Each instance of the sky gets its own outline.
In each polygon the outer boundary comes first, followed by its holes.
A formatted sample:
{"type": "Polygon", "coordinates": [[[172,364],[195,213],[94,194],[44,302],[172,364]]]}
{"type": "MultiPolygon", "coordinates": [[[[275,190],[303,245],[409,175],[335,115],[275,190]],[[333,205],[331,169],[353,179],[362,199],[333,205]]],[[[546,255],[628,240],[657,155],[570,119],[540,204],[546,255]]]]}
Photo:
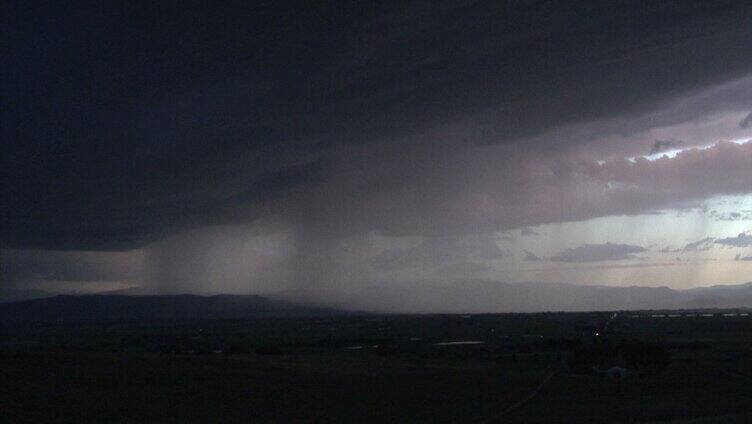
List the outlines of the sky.
{"type": "Polygon", "coordinates": [[[467,281],[687,288],[752,281],[752,5],[736,1],[623,1],[617,2],[517,1],[315,2],[304,6],[278,2],[159,2],[152,4],[101,2],[10,2],[2,7],[7,53],[2,55],[0,294],[6,298],[29,293],[90,293],[142,287],[156,293],[211,293],[280,294],[318,301],[342,297],[355,303],[376,287],[421,287],[467,281]]]}

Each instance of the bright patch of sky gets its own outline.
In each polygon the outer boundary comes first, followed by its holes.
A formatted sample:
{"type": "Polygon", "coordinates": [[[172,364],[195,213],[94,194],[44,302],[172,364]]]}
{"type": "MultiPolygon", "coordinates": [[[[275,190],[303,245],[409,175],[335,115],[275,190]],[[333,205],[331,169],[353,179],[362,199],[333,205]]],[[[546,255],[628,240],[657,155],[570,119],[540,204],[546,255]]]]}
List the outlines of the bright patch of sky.
{"type": "Polygon", "coordinates": [[[732,248],[715,243],[716,239],[734,237],[752,229],[752,195],[714,197],[685,208],[660,211],[650,214],[603,217],[584,221],[543,225],[531,228],[535,235],[522,236],[512,231],[499,244],[517,253],[497,265],[513,280],[524,281],[532,280],[539,281],[618,285],[629,284],[655,284],[683,288],[712,283],[752,281],[752,263],[735,260],[738,254],[743,257],[752,255],[752,248],[732,248]],[[606,243],[637,246],[647,249],[626,258],[609,261],[566,263],[549,260],[563,251],[585,245],[601,245],[606,243]],[[524,260],[528,251],[542,260],[524,260]]]}

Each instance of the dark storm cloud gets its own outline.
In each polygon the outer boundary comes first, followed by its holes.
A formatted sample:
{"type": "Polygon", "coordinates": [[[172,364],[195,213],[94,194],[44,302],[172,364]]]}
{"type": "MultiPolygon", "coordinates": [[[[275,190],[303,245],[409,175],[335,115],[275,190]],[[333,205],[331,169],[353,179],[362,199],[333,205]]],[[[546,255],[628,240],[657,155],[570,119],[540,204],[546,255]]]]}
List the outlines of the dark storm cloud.
{"type": "Polygon", "coordinates": [[[636,253],[642,253],[648,251],[644,247],[624,244],[607,243],[603,244],[587,244],[573,248],[566,249],[557,255],[546,259],[553,261],[580,263],[617,260],[634,259],[636,253]]]}
{"type": "Polygon", "coordinates": [[[738,236],[719,239],[716,240],[715,243],[728,247],[752,247],[752,230],[741,233],[737,235],[738,236]]]}
{"type": "Polygon", "coordinates": [[[656,140],[653,145],[649,154],[652,155],[681,147],[684,143],[679,140],[656,140]]]}
{"type": "Polygon", "coordinates": [[[745,128],[743,129],[752,128],[752,112],[750,112],[739,124],[740,128],[745,128]]]}
{"type": "Polygon", "coordinates": [[[710,250],[716,245],[720,245],[728,247],[747,247],[752,246],[752,232],[748,231],[748,232],[741,233],[734,237],[722,238],[708,237],[686,244],[683,248],[675,249],[668,247],[659,250],[660,253],[697,252],[702,252],[710,250]]]}
{"type": "Polygon", "coordinates": [[[540,257],[529,251],[524,251],[525,254],[523,260],[526,261],[538,261],[542,260],[540,257]]]}
{"type": "Polygon", "coordinates": [[[715,238],[711,237],[707,237],[700,240],[686,244],[684,248],[680,250],[683,252],[691,252],[706,251],[712,249],[715,238]]]}
{"type": "Polygon", "coordinates": [[[397,248],[385,250],[371,260],[372,265],[384,269],[397,269],[421,267],[428,268],[439,266],[450,267],[456,272],[460,269],[468,269],[479,270],[481,265],[477,261],[498,259],[504,257],[504,253],[497,244],[494,236],[485,236],[455,237],[439,237],[429,238],[414,246],[406,248],[397,248]]]}
{"type": "Polygon", "coordinates": [[[283,195],[296,188],[317,182],[323,177],[325,168],[321,162],[315,162],[311,163],[304,163],[295,165],[261,175],[253,181],[239,193],[228,199],[230,204],[269,200],[271,197],[283,195]]]}
{"type": "Polygon", "coordinates": [[[720,221],[733,221],[752,220],[752,210],[742,210],[730,212],[720,212],[716,210],[712,210],[707,214],[714,219],[720,221]]]}
{"type": "Polygon", "coordinates": [[[442,267],[438,270],[442,273],[461,276],[473,275],[489,271],[493,268],[488,265],[476,262],[466,261],[462,262],[452,263],[442,267]]]}
{"type": "MultiPolygon", "coordinates": [[[[547,202],[579,184],[584,169],[573,159],[551,160],[525,156],[510,159],[504,150],[483,160],[468,153],[472,146],[516,143],[516,151],[562,151],[580,141],[551,138],[526,143],[521,140],[568,124],[646,116],[668,102],[752,74],[750,20],[752,5],[736,2],[639,2],[617,6],[599,1],[573,5],[565,1],[544,3],[508,2],[434,2],[364,6],[330,3],[291,8],[279,3],[243,3],[222,8],[210,3],[134,4],[10,3],[3,12],[4,37],[10,49],[2,58],[2,147],[2,246],[114,250],[137,248],[188,228],[274,216],[317,234],[344,226],[350,231],[426,234],[444,231],[475,232],[661,206],[649,193],[624,192],[577,205],[551,208],[547,202]],[[417,136],[432,128],[460,127],[453,139],[417,136]]],[[[624,181],[645,186],[638,168],[657,174],[658,192],[674,193],[672,168],[681,163],[655,164],[585,166],[595,184],[624,181]]],[[[679,197],[750,189],[749,180],[734,181],[715,177],[679,197]]],[[[716,113],[735,109],[745,99],[739,90],[714,103],[716,113]]],[[[664,123],[690,119],[708,108],[693,102],[694,108],[665,118],[664,123]]],[[[637,126],[620,127],[627,132],[649,125],[647,117],[637,126]]],[[[717,166],[707,154],[697,165],[717,166]]],[[[702,168],[682,171],[705,178],[702,168]]]]}
{"type": "Polygon", "coordinates": [[[553,222],[574,221],[616,214],[636,214],[658,209],[674,207],[682,203],[722,193],[728,194],[747,193],[752,189],[752,143],[741,145],[722,143],[708,149],[683,152],[674,157],[653,161],[641,159],[632,162],[625,159],[603,163],[571,157],[551,156],[524,157],[511,152],[506,155],[481,152],[476,157],[459,157],[458,162],[470,165],[466,168],[451,164],[436,163],[435,172],[420,176],[427,181],[418,183],[406,179],[402,187],[386,192],[363,193],[360,197],[344,200],[339,211],[350,211],[353,220],[362,219],[380,231],[398,235],[430,234],[437,232],[479,232],[508,229],[553,222]],[[450,179],[445,176],[449,169],[456,178],[450,179]]]}
{"type": "Polygon", "coordinates": [[[138,279],[142,276],[143,266],[141,255],[134,253],[118,253],[80,252],[71,251],[55,252],[36,250],[1,249],[0,254],[0,279],[4,286],[13,286],[34,280],[83,282],[92,281],[133,281],[138,279]]]}
{"type": "Polygon", "coordinates": [[[539,235],[536,231],[530,228],[525,227],[520,230],[520,235],[524,237],[531,236],[535,236],[539,235]]]}

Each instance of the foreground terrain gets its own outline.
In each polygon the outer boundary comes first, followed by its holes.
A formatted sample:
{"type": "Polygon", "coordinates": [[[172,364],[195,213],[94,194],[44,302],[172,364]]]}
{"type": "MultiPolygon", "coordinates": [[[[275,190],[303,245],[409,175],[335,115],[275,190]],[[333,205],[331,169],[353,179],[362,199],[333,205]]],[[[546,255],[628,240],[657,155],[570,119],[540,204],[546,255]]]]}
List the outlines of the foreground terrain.
{"type": "Polygon", "coordinates": [[[255,422],[651,422],[696,420],[700,422],[749,422],[752,416],[752,319],[745,310],[701,311],[465,315],[288,317],[233,320],[22,324],[2,325],[0,368],[0,420],[7,422],[165,422],[208,421],[255,422]],[[666,363],[647,358],[648,367],[635,368],[619,346],[653,346],[650,355],[666,355],[666,363]],[[615,364],[628,370],[625,377],[616,381],[599,371],[615,364]]]}

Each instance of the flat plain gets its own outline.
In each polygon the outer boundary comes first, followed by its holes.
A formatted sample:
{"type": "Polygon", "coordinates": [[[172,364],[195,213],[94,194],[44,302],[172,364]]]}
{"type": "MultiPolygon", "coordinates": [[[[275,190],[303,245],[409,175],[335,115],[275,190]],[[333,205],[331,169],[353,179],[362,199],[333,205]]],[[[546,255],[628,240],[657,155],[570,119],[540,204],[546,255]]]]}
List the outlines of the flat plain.
{"type": "Polygon", "coordinates": [[[752,416],[752,320],[745,310],[721,311],[667,311],[461,315],[363,315],[301,318],[24,325],[3,325],[0,361],[0,413],[4,422],[487,422],[748,422],[752,416]],[[669,359],[662,367],[638,370],[622,357],[621,346],[658,346],[669,359]],[[626,377],[615,380],[598,371],[615,365],[627,369],[626,377]],[[612,354],[593,359],[584,354],[607,346],[612,354]],[[585,355],[586,368],[573,366],[585,355]]]}

